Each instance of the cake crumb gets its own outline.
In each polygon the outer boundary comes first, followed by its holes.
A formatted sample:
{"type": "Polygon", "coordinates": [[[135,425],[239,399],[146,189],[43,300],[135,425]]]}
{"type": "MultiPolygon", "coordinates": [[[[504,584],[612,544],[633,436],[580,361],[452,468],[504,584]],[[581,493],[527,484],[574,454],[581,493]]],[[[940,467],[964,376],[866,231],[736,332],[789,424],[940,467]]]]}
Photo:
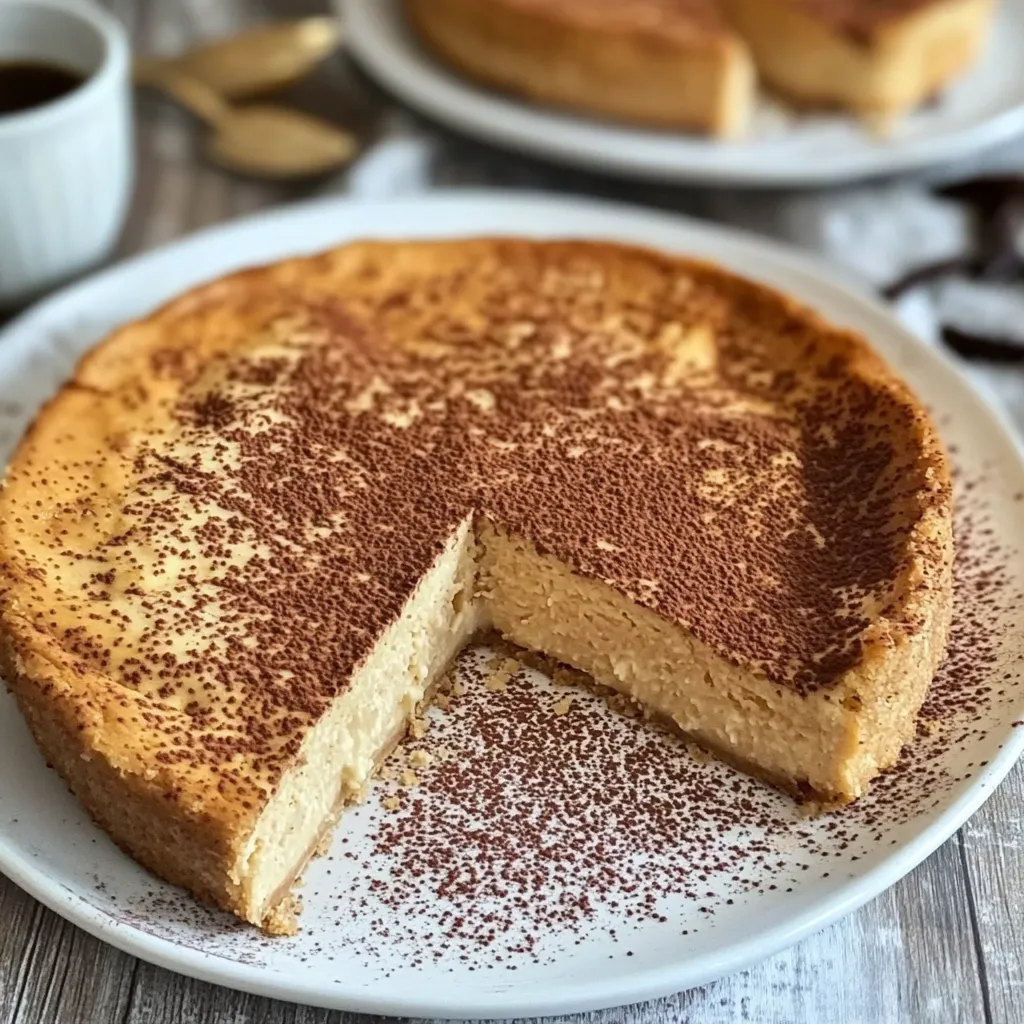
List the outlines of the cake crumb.
{"type": "Polygon", "coordinates": [[[333,837],[334,829],[336,822],[332,820],[331,824],[325,828],[321,836],[313,853],[313,857],[321,857],[326,855],[330,849],[333,837]]]}
{"type": "Polygon", "coordinates": [[[634,699],[626,695],[615,692],[613,692],[606,697],[607,705],[618,713],[628,718],[636,718],[642,714],[642,708],[634,699]]]}
{"type": "Polygon", "coordinates": [[[397,811],[401,806],[401,799],[396,795],[392,795],[384,798],[383,803],[384,808],[389,811],[397,811]]]}
{"type": "Polygon", "coordinates": [[[572,701],[570,697],[565,697],[557,702],[553,707],[554,714],[560,716],[567,714],[572,706],[572,701]]]}
{"type": "Polygon", "coordinates": [[[491,663],[491,671],[485,683],[485,689],[491,692],[506,692],[508,682],[521,667],[521,663],[517,659],[504,657],[498,655],[491,663]]]}
{"type": "Polygon", "coordinates": [[[819,799],[810,798],[799,801],[796,806],[796,810],[798,817],[802,820],[807,820],[816,818],[835,810],[840,804],[819,799]]]}
{"type": "Polygon", "coordinates": [[[685,745],[688,752],[693,759],[699,763],[704,764],[712,763],[715,759],[712,754],[703,747],[696,743],[688,741],[685,745]]]}
{"type": "Polygon", "coordinates": [[[439,691],[435,696],[434,705],[445,711],[450,711],[451,704],[449,695],[447,692],[439,691]]]}
{"type": "Polygon", "coordinates": [[[426,720],[421,718],[413,718],[410,724],[409,732],[416,739],[422,739],[426,734],[427,726],[426,720]]]}
{"type": "Polygon", "coordinates": [[[582,686],[592,689],[596,692],[604,692],[607,688],[602,687],[589,677],[580,671],[558,663],[546,663],[542,660],[538,667],[547,672],[558,685],[576,687],[582,686]]]}
{"type": "Polygon", "coordinates": [[[411,764],[415,767],[424,767],[432,763],[433,757],[428,751],[420,749],[412,751],[409,759],[411,764]]]}
{"type": "Polygon", "coordinates": [[[267,915],[260,926],[267,935],[274,936],[290,936],[299,933],[298,916],[302,908],[302,900],[296,896],[290,895],[282,899],[267,915]]]}
{"type": "Polygon", "coordinates": [[[418,785],[419,781],[418,777],[412,769],[406,769],[401,773],[400,780],[401,784],[405,786],[414,786],[418,785]]]}

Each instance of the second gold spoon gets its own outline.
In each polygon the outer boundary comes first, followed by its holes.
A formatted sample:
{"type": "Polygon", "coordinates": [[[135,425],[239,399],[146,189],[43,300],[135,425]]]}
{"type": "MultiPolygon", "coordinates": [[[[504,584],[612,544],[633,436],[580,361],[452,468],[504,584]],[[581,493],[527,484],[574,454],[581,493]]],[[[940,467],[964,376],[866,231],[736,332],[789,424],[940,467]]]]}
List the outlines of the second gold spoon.
{"type": "Polygon", "coordinates": [[[284,107],[262,104],[240,107],[231,106],[205,84],[169,68],[159,76],[159,87],[212,128],[205,147],[209,159],[231,170],[259,177],[283,179],[314,176],[344,165],[351,160],[358,150],[358,141],[353,135],[324,120],[284,107]]]}

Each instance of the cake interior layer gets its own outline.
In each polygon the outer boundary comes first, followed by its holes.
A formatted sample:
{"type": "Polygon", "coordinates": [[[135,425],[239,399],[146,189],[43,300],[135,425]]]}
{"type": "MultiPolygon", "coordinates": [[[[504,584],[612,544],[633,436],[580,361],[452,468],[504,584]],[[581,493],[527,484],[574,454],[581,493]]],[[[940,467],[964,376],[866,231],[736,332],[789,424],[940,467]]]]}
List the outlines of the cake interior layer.
{"type": "Polygon", "coordinates": [[[927,682],[916,693],[893,685],[892,678],[864,676],[857,694],[844,684],[804,695],[727,661],[690,633],[603,582],[579,574],[528,542],[481,518],[462,522],[403,610],[323,718],[307,736],[297,766],[286,775],[238,857],[233,880],[241,889],[247,919],[261,924],[294,880],[343,803],[357,796],[457,653],[478,630],[494,629],[515,644],[585,672],[598,682],[629,696],[721,756],[793,792],[835,802],[857,798],[877,772],[893,763],[912,734],[927,682]]]}
{"type": "Polygon", "coordinates": [[[435,682],[476,630],[479,605],[472,600],[474,569],[474,540],[470,521],[464,521],[407,602],[400,617],[388,629],[328,711],[306,737],[297,765],[287,772],[239,854],[231,880],[241,887],[244,916],[254,923],[262,923],[310,857],[327,824],[344,804],[358,797],[379,764],[409,722],[435,682]]]}

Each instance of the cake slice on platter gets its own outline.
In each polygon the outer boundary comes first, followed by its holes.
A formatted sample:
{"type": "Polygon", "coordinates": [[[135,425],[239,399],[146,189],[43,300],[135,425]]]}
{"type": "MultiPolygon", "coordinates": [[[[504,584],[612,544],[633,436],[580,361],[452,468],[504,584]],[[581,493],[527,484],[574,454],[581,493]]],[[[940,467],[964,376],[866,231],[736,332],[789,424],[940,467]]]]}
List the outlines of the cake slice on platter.
{"type": "Polygon", "coordinates": [[[488,84],[529,99],[619,120],[665,128],[683,128],[721,136],[741,135],[750,115],[754,97],[754,70],[745,44],[731,31],[715,0],[432,0],[404,0],[408,18],[421,39],[459,71],[488,84]]]}
{"type": "Polygon", "coordinates": [[[926,102],[975,62],[991,21],[993,0],[721,0],[723,9],[752,52],[763,82],[799,105],[837,107],[886,122],[926,102]]]}
{"type": "Polygon", "coordinates": [[[409,22],[423,43],[455,69],[488,85],[536,101],[630,123],[691,130],[721,137],[742,135],[755,104],[757,79],[798,106],[844,109],[883,127],[930,99],[975,62],[992,20],[994,0],[403,0],[409,22]]]}

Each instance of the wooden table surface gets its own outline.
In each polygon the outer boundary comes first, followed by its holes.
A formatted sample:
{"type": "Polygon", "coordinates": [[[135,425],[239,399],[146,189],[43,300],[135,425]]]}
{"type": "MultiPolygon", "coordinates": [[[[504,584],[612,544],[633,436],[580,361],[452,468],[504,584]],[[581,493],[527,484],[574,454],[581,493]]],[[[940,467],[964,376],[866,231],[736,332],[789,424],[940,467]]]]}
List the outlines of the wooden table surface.
{"type": "MultiPolygon", "coordinates": [[[[747,972],[695,991],[651,1003],[562,1019],[580,1024],[754,1021],[758,1024],[883,1024],[907,1022],[1020,1024],[1024,1017],[1024,771],[1019,765],[981,811],[931,858],[881,897],[827,930],[747,972]]],[[[0,876],[0,1024],[39,1024],[45,1022],[160,1024],[294,1022],[298,1024],[350,1024],[378,1019],[275,1002],[183,978],[119,952],[63,921],[0,876]]],[[[118,255],[147,249],[190,231],[309,193],[234,179],[205,165],[198,154],[196,126],[189,119],[154,97],[138,98],[138,182],[133,210],[118,255]]],[[[336,115],[374,125],[379,138],[395,140],[407,131],[429,140],[428,181],[445,184],[484,181],[630,195],[627,187],[548,169],[451,138],[395,109],[337,58],[294,96],[308,106],[326,103],[336,115]]],[[[317,11],[317,2],[221,0],[107,0],[129,27],[139,52],[173,52],[201,38],[229,33],[258,19],[317,11]]],[[[315,192],[374,191],[365,162],[316,188],[315,192]]],[[[701,195],[680,193],[666,200],[675,207],[700,212],[701,195]]],[[[392,153],[400,180],[402,150],[392,153]]]]}

